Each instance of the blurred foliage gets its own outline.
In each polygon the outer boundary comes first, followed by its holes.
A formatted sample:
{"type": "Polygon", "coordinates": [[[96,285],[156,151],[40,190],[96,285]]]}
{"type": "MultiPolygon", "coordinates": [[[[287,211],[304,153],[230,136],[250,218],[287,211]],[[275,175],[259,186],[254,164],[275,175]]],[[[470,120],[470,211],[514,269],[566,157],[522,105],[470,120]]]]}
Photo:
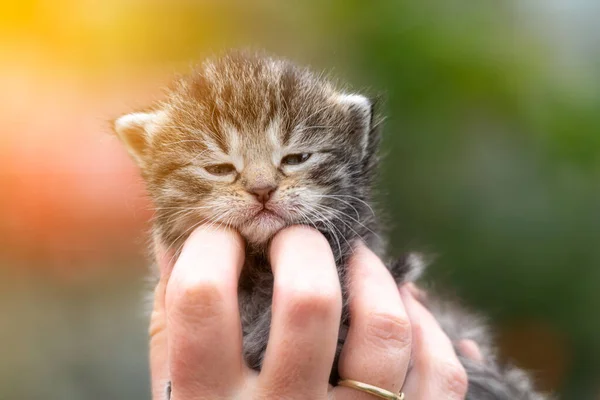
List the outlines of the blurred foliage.
{"type": "MultiPolygon", "coordinates": [[[[184,72],[189,62],[228,47],[258,47],[322,69],[362,90],[384,97],[386,155],[380,187],[382,206],[389,214],[392,253],[418,248],[438,256],[429,273],[436,284],[450,288],[466,303],[488,315],[505,335],[512,356],[538,370],[544,387],[561,390],[565,398],[590,399],[600,392],[600,342],[598,338],[600,295],[600,73],[599,6],[591,1],[478,2],[459,0],[306,1],[118,2],[67,1],[7,3],[0,17],[0,42],[35,60],[53,59],[51,74],[73,74],[105,82],[116,74],[126,75],[160,68],[184,72]],[[536,347],[535,337],[550,348],[536,347]]],[[[132,398],[121,394],[109,398],[132,398]]]]}

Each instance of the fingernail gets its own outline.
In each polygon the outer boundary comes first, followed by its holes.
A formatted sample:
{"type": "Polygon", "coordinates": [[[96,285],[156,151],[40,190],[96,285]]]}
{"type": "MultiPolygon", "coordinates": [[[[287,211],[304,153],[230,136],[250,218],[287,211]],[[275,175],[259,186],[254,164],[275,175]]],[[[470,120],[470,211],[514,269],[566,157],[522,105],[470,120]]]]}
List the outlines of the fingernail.
{"type": "Polygon", "coordinates": [[[422,303],[426,302],[427,298],[427,293],[421,289],[417,287],[414,283],[410,282],[406,284],[408,290],[415,299],[422,303]]]}
{"type": "Polygon", "coordinates": [[[460,353],[465,357],[477,362],[483,362],[483,356],[479,347],[475,341],[468,339],[463,339],[458,342],[457,346],[460,353]]]}
{"type": "Polygon", "coordinates": [[[410,285],[410,283],[406,283],[408,284],[404,284],[398,288],[400,289],[399,290],[400,294],[403,298],[404,299],[408,297],[412,298],[413,296],[410,289],[409,289],[408,285],[410,285]]]}

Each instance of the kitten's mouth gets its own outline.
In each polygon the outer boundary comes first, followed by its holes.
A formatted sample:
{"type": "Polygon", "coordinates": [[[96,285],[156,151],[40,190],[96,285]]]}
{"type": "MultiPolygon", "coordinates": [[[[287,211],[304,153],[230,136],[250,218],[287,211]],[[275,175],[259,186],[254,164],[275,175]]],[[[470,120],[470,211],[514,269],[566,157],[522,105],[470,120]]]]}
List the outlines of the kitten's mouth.
{"type": "Polygon", "coordinates": [[[260,210],[250,219],[253,221],[260,221],[281,220],[281,217],[276,213],[266,208],[264,208],[260,210]]]}
{"type": "Polygon", "coordinates": [[[262,207],[263,208],[257,211],[252,215],[246,219],[245,224],[247,226],[252,226],[258,228],[270,228],[284,224],[284,219],[274,210],[262,207]]]}
{"type": "Polygon", "coordinates": [[[285,220],[275,211],[266,208],[262,208],[251,215],[239,228],[241,234],[251,243],[264,243],[270,239],[275,233],[286,225],[285,220]]]}

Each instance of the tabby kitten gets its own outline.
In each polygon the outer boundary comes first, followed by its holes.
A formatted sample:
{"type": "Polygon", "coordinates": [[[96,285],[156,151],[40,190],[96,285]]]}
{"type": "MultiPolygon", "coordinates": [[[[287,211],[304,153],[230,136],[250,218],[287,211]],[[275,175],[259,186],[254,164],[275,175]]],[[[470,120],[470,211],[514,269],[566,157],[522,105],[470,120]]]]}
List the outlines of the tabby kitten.
{"type": "MultiPolygon", "coordinates": [[[[377,221],[371,206],[380,137],[378,120],[371,100],[361,95],[344,92],[319,76],[288,61],[254,53],[232,52],[220,57],[206,61],[188,76],[176,80],[164,99],[146,110],[125,115],[115,120],[115,130],[140,168],[156,210],[153,238],[178,253],[191,231],[200,224],[217,224],[232,227],[242,234],[247,244],[245,263],[239,283],[239,300],[243,331],[245,359],[251,368],[260,369],[268,338],[273,279],[266,254],[269,241],[277,231],[289,225],[306,224],[319,230],[330,243],[344,289],[346,267],[353,240],[360,239],[379,255],[383,254],[377,221]]],[[[487,361],[478,365],[462,359],[470,379],[468,399],[542,400],[542,396],[534,393],[525,374],[515,369],[503,369],[495,362],[488,337],[477,320],[444,303],[430,306],[451,339],[474,339],[481,347],[487,361]]],[[[398,283],[413,279],[418,275],[421,263],[415,255],[410,255],[389,266],[398,283]]],[[[344,306],[342,325],[348,327],[347,306],[344,306]]],[[[337,357],[332,372],[332,383],[337,379],[337,357]]],[[[338,355],[343,340],[340,336],[338,355]]]]}

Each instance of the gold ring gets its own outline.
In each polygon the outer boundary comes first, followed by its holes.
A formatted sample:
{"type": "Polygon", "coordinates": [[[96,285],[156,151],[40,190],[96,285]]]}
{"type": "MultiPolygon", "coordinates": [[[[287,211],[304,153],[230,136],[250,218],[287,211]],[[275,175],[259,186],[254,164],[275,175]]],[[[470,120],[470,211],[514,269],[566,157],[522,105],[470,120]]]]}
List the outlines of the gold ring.
{"type": "Polygon", "coordinates": [[[345,379],[338,381],[338,385],[350,388],[364,392],[386,400],[404,400],[404,393],[400,392],[396,394],[392,392],[372,385],[357,381],[348,379],[345,379]]]}

